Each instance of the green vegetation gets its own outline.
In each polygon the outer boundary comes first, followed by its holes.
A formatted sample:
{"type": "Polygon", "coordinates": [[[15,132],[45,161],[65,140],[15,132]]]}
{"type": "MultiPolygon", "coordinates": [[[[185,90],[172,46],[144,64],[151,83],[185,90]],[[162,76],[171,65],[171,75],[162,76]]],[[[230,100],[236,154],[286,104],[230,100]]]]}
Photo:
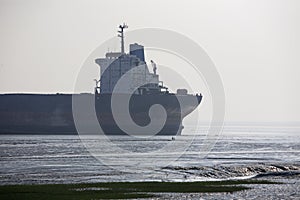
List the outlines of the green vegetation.
{"type": "Polygon", "coordinates": [[[277,184],[279,183],[261,180],[241,180],[237,181],[227,181],[205,182],[131,182],[119,182],[103,183],[81,184],[62,184],[40,185],[10,185],[0,186],[0,199],[4,200],[7,199],[29,199],[27,200],[36,199],[46,200],[55,199],[59,200],[70,199],[120,199],[141,198],[154,197],[160,195],[156,193],[192,193],[215,192],[232,192],[244,190],[249,188],[242,185],[247,184],[277,184]]]}

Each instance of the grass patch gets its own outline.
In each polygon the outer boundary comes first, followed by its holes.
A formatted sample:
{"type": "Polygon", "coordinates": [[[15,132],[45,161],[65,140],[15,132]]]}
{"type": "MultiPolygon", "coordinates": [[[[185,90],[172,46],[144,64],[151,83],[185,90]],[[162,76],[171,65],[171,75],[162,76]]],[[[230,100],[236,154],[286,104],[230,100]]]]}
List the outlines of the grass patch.
{"type": "Polygon", "coordinates": [[[236,181],[224,181],[202,182],[128,182],[95,183],[87,184],[62,184],[40,185],[12,185],[0,186],[0,199],[29,199],[27,200],[36,199],[46,200],[55,199],[59,200],[72,199],[80,199],[84,200],[97,199],[119,199],[142,198],[155,197],[159,193],[192,193],[215,192],[232,192],[244,190],[249,188],[243,185],[248,184],[279,184],[279,183],[262,180],[238,180],[236,181]]]}

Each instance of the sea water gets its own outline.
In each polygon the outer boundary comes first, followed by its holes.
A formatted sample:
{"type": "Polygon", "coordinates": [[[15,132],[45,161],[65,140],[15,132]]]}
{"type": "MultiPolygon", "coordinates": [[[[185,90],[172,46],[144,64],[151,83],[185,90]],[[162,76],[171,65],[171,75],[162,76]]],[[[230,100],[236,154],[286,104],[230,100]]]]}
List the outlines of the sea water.
{"type": "MultiPolygon", "coordinates": [[[[110,136],[108,140],[130,153],[119,155],[123,162],[111,162],[115,165],[94,156],[85,146],[79,136],[71,135],[0,135],[0,169],[1,185],[14,184],[72,183],[89,182],[126,181],[197,181],[239,179],[263,176],[286,176],[291,175],[296,181],[299,177],[300,156],[300,127],[296,126],[226,126],[214,145],[205,155],[199,154],[200,149],[206,142],[205,130],[198,132],[188,126],[183,135],[172,138],[172,136],[162,136],[146,138],[140,138],[125,136],[110,136]],[[159,165],[160,161],[166,159],[170,155],[161,152],[152,166],[132,168],[130,160],[132,156],[141,163],[145,163],[145,158],[139,151],[151,153],[153,149],[162,147],[174,141],[192,141],[186,150],[178,152],[174,149],[171,153],[178,157],[167,165],[159,165]],[[200,136],[195,137],[195,133],[200,136]]],[[[94,139],[91,135],[90,142],[97,141],[98,155],[110,146],[101,146],[101,141],[94,139]]],[[[119,159],[112,155],[100,155],[112,159],[119,159]]]]}
{"type": "MultiPolygon", "coordinates": [[[[263,167],[275,166],[284,168],[298,165],[300,161],[300,127],[244,127],[235,126],[225,128],[213,147],[204,158],[198,155],[204,142],[208,142],[201,137],[195,137],[192,134],[188,135],[176,136],[176,140],[189,141],[193,140],[192,142],[184,152],[171,152],[178,155],[178,159],[166,166],[159,166],[154,163],[146,169],[140,169],[139,174],[126,169],[126,165],[130,165],[130,163],[120,163],[121,166],[109,166],[110,163],[104,163],[100,160],[94,157],[85,147],[78,136],[70,135],[0,135],[0,145],[1,169],[0,167],[1,184],[38,183],[75,182],[116,181],[150,180],[179,179],[189,179],[206,180],[209,178],[216,179],[240,177],[259,174],[264,171],[263,167]],[[248,167],[248,170],[238,171],[239,167],[248,167]]],[[[151,148],[158,146],[160,147],[173,141],[171,136],[162,136],[147,138],[136,138],[121,136],[110,136],[109,139],[128,151],[132,155],[137,156],[134,154],[136,149],[145,149],[151,154],[151,148]]],[[[101,142],[97,144],[100,155],[101,153],[101,142]]],[[[169,155],[161,155],[159,159],[163,159],[169,155]]],[[[144,162],[144,158],[140,156],[140,162],[144,162]]],[[[93,135],[89,140],[93,141],[93,135]]]]}

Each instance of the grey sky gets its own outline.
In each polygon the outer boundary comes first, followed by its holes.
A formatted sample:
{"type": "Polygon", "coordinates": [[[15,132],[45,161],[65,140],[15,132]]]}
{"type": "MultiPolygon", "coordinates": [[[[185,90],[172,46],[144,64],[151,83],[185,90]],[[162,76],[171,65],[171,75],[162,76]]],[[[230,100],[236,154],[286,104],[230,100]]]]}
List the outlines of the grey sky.
{"type": "MultiPolygon", "coordinates": [[[[132,29],[154,27],[173,30],[187,36],[202,46],[213,60],[222,78],[225,89],[226,99],[226,120],[231,121],[300,121],[300,96],[298,92],[300,83],[300,61],[299,57],[300,47],[300,1],[296,0],[264,0],[190,1],[141,1],[137,0],[119,1],[112,0],[106,1],[76,1],[46,0],[42,1],[0,0],[0,93],[25,92],[43,93],[72,92],[75,80],[81,65],[93,50],[106,40],[115,35],[118,24],[126,21],[132,29]]],[[[95,78],[99,70],[95,64],[95,78]]],[[[117,43],[111,50],[120,48],[117,43]]]]}

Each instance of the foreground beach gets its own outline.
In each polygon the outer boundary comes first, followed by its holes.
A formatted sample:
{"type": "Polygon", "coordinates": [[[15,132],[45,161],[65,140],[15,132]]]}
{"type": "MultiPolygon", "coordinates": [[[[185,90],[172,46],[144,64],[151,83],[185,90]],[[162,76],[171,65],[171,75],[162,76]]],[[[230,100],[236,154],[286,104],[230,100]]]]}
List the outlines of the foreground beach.
{"type": "Polygon", "coordinates": [[[278,182],[273,182],[265,180],[241,180],[237,181],[222,181],[200,182],[119,182],[103,183],[81,184],[62,184],[28,185],[12,185],[0,186],[0,199],[75,199],[119,199],[142,198],[155,198],[163,197],[167,195],[171,195],[175,193],[180,194],[186,194],[182,196],[193,194],[204,193],[215,193],[224,192],[229,193],[250,189],[250,185],[260,184],[258,185],[275,184],[283,184],[278,182]]]}

